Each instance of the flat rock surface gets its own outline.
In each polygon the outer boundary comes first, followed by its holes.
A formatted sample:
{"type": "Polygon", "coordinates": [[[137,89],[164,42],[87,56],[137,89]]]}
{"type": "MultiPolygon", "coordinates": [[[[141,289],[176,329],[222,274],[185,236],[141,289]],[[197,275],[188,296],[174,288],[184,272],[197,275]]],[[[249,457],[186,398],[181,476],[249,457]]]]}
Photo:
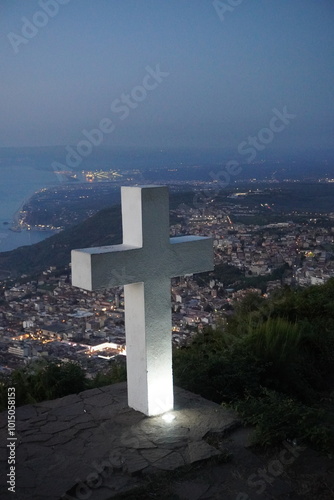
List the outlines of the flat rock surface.
{"type": "MultiPolygon", "coordinates": [[[[175,399],[174,420],[168,424],[162,417],[147,417],[127,406],[127,390],[125,382],[72,395],[56,400],[17,408],[16,419],[16,494],[8,492],[5,474],[1,474],[0,496],[1,500],[10,499],[54,500],[88,498],[94,500],[106,500],[140,485],[146,475],[161,471],[173,471],[181,466],[198,463],[222,453],[217,448],[207,443],[203,438],[210,433],[227,433],[241,425],[235,415],[219,406],[187,391],[175,387],[175,399]]],[[[3,471],[8,470],[7,429],[2,426],[0,455],[3,471]]],[[[208,490],[208,486],[201,483],[193,485],[194,499],[208,490]]],[[[4,411],[1,415],[1,424],[8,418],[4,411]]],[[[180,492],[185,490],[184,486],[180,484],[180,492]]]]}

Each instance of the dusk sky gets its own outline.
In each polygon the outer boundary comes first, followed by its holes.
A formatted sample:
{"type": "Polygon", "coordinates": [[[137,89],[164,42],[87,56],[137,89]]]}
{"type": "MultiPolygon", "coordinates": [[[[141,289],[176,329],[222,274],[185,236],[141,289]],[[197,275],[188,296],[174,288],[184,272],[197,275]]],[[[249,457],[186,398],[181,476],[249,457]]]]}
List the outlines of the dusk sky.
{"type": "Polygon", "coordinates": [[[296,116],[282,132],[276,134],[272,146],[279,149],[334,148],[334,0],[229,0],[218,2],[201,0],[0,0],[0,59],[1,63],[0,98],[0,146],[38,146],[75,144],[83,138],[83,131],[99,127],[101,120],[108,117],[109,132],[103,134],[103,144],[117,146],[235,148],[250,135],[255,135],[270,123],[274,109],[282,111],[285,105],[289,113],[296,116]],[[131,98],[131,104],[120,103],[131,91],[136,98],[131,98]],[[160,69],[162,73],[155,79],[149,74],[160,69]],[[27,20],[40,26],[28,25],[27,20]]]}

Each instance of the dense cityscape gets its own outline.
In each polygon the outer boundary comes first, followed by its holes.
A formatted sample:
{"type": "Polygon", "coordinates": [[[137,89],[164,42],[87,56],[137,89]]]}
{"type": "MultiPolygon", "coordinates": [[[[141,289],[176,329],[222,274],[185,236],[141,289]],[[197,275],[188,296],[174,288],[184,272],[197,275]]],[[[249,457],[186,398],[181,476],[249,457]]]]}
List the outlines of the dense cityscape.
{"type": "MultiPolygon", "coordinates": [[[[323,284],[334,275],[334,212],[316,215],[306,212],[289,214],[293,220],[282,222],[270,222],[271,218],[275,219],[269,204],[258,203],[251,206],[240,204],[240,200],[246,200],[263,192],[258,188],[245,191],[235,190],[221,201],[218,197],[204,207],[195,208],[183,203],[170,211],[174,222],[170,229],[171,236],[191,234],[212,237],[215,257],[215,271],[202,275],[172,279],[172,340],[175,348],[188,344],[194,335],[206,326],[222,326],[232,314],[236,303],[250,292],[266,297],[285,286],[300,287],[323,284]],[[268,224],[248,222],[259,217],[265,212],[268,224]]],[[[90,377],[108,368],[111,360],[122,360],[126,354],[124,320],[124,297],[122,288],[111,289],[101,292],[88,292],[71,286],[70,263],[63,270],[52,266],[33,278],[23,275],[15,280],[6,280],[1,283],[0,327],[1,349],[1,371],[6,374],[34,359],[53,359],[78,361],[90,377]]],[[[74,198],[75,191],[71,185],[67,190],[74,198]]],[[[32,207],[39,207],[40,200],[38,196],[32,207]]],[[[27,211],[24,207],[20,217],[27,217],[27,211]]],[[[197,182],[192,187],[198,188],[201,183],[197,182]]]]}

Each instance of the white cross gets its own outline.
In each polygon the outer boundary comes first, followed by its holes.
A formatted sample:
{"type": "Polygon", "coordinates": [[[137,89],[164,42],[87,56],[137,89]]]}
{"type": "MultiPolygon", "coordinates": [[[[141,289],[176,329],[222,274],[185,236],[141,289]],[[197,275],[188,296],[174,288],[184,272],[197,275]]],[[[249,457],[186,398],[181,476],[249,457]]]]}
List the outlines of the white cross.
{"type": "Polygon", "coordinates": [[[123,243],[119,245],[72,250],[72,284],[86,290],[99,290],[124,285],[128,400],[129,406],[149,416],[160,414],[173,409],[172,343],[171,338],[171,302],[170,279],[177,276],[207,271],[213,269],[213,247],[211,238],[191,236],[169,238],[169,199],[168,188],[163,186],[144,186],[140,187],[122,187],[122,211],[123,243]]]}

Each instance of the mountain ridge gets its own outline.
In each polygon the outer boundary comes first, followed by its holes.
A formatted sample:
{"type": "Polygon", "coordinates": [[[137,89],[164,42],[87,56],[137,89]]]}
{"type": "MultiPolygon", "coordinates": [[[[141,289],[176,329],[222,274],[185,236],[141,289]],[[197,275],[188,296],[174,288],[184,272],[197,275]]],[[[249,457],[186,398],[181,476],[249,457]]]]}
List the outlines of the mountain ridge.
{"type": "Polygon", "coordinates": [[[121,213],[120,206],[116,205],[109,208],[103,209],[93,216],[78,224],[33,245],[20,247],[11,251],[0,253],[0,273],[10,275],[10,277],[15,277],[22,274],[33,274],[41,272],[51,266],[61,267],[65,267],[70,263],[71,257],[71,250],[78,248],[109,245],[121,243],[122,236],[121,223],[121,213]]]}

